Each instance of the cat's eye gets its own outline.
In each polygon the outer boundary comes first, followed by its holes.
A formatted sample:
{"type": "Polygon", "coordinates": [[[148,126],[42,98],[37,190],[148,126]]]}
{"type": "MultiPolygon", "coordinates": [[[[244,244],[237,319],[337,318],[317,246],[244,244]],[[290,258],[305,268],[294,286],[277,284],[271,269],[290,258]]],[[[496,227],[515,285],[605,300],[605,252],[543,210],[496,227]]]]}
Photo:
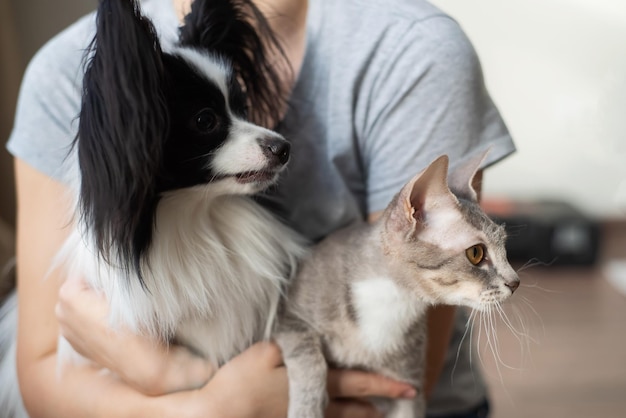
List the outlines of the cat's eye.
{"type": "Polygon", "coordinates": [[[194,116],[193,124],[195,129],[199,132],[205,134],[209,133],[214,130],[217,126],[218,122],[217,117],[214,112],[209,109],[203,109],[194,116]]]}
{"type": "Polygon", "coordinates": [[[469,261],[474,265],[478,265],[484,260],[485,256],[485,249],[482,244],[478,244],[471,247],[466,250],[466,256],[469,261]]]}

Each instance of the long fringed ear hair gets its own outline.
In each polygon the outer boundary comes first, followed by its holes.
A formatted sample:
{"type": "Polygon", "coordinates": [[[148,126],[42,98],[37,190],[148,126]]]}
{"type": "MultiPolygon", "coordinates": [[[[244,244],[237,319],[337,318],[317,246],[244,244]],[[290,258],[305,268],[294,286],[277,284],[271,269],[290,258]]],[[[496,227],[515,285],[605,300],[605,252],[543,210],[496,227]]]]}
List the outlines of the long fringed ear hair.
{"type": "Polygon", "coordinates": [[[285,107],[288,93],[287,89],[293,76],[290,64],[278,41],[264,16],[250,0],[194,0],[179,32],[179,43],[184,46],[207,50],[227,60],[232,66],[247,97],[249,109],[248,116],[251,121],[265,127],[272,128],[279,122],[285,107]]]}
{"type": "Polygon", "coordinates": [[[161,48],[153,25],[140,14],[139,6],[136,0],[101,0],[97,12],[96,34],[90,46],[83,86],[82,105],[76,142],[81,175],[80,202],[81,219],[93,235],[98,250],[105,259],[129,271],[134,267],[141,279],[140,258],[150,242],[154,210],[157,201],[155,182],[161,164],[162,144],[168,134],[168,115],[162,89],[164,73],[161,48]]]}

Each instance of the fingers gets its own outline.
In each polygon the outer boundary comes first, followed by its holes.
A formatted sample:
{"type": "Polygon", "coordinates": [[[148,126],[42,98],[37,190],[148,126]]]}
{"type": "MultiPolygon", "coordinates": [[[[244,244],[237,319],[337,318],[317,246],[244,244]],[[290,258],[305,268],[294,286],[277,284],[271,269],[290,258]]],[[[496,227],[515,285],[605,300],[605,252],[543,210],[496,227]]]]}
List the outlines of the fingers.
{"type": "Polygon", "coordinates": [[[268,368],[274,368],[283,366],[283,360],[281,351],[278,345],[273,342],[268,341],[264,341],[254,344],[241,354],[241,356],[253,356],[264,365],[268,368]]]}
{"type": "Polygon", "coordinates": [[[170,393],[183,390],[196,389],[204,386],[215,372],[216,368],[207,360],[201,357],[195,355],[185,348],[180,346],[174,346],[166,347],[151,341],[152,347],[140,347],[149,356],[155,357],[148,362],[153,364],[152,368],[155,372],[147,382],[156,389],[156,394],[170,393]],[[156,385],[160,382],[160,386],[156,385]]]}
{"type": "Polygon", "coordinates": [[[144,394],[157,395],[176,391],[201,387],[207,382],[215,371],[210,362],[194,355],[184,347],[170,346],[147,336],[130,332],[121,326],[112,329],[107,318],[109,307],[106,298],[100,293],[93,289],[82,279],[74,277],[64,282],[59,291],[58,301],[55,310],[61,333],[76,352],[100,366],[111,370],[125,382],[144,394]]]}
{"type": "MultiPolygon", "coordinates": [[[[213,399],[217,399],[219,404],[223,405],[229,416],[280,417],[285,417],[287,413],[288,399],[288,379],[286,370],[282,365],[282,358],[280,350],[276,344],[268,342],[261,342],[253,345],[223,365],[202,390],[207,390],[213,393],[213,399]]],[[[219,413],[214,416],[225,416],[227,413],[219,413]]],[[[218,412],[222,412],[220,407],[218,405],[218,412]]]]}
{"type": "Polygon", "coordinates": [[[331,369],[328,372],[328,390],[330,398],[361,398],[371,396],[377,396],[393,398],[411,398],[415,397],[416,393],[415,389],[409,384],[393,380],[377,374],[353,370],[331,369]]]}
{"type": "Polygon", "coordinates": [[[92,289],[81,279],[69,279],[64,282],[59,291],[59,295],[55,309],[55,313],[63,329],[70,326],[78,325],[78,321],[85,321],[89,319],[95,322],[100,322],[104,320],[108,312],[108,304],[102,295],[92,289]]]}
{"type": "Polygon", "coordinates": [[[416,396],[416,390],[409,384],[393,380],[377,374],[353,370],[329,369],[327,385],[328,391],[331,401],[326,412],[326,418],[372,418],[384,416],[372,404],[361,399],[368,397],[407,398],[412,398],[416,396]]]}
{"type": "Polygon", "coordinates": [[[60,288],[55,309],[55,314],[59,324],[60,332],[81,355],[91,358],[87,348],[91,345],[89,339],[95,339],[99,343],[99,338],[106,326],[106,317],[108,310],[108,305],[102,296],[88,287],[82,279],[74,278],[66,280],[60,288]]]}

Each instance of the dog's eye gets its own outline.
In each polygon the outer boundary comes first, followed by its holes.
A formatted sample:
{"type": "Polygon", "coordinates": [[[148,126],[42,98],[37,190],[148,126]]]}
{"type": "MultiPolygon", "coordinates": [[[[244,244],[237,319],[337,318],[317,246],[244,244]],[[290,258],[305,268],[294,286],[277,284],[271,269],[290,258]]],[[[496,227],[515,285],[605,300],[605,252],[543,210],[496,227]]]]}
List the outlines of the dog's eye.
{"type": "Polygon", "coordinates": [[[193,123],[196,130],[201,133],[209,133],[214,130],[217,126],[217,118],[215,114],[209,109],[204,109],[195,115],[193,123]]]}

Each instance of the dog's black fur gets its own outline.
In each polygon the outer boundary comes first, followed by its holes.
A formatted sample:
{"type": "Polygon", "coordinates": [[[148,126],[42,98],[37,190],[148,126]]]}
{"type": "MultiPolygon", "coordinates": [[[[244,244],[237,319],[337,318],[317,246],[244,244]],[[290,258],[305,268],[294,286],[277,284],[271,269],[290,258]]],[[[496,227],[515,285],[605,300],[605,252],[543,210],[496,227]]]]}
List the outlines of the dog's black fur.
{"type": "MultiPolygon", "coordinates": [[[[163,51],[154,27],[150,21],[141,15],[139,5],[135,0],[104,0],[99,3],[96,34],[92,42],[85,76],[78,134],[76,140],[81,176],[79,203],[83,220],[93,234],[99,251],[109,261],[129,270],[134,269],[141,281],[141,260],[151,242],[156,208],[162,192],[206,183],[218,173],[207,172],[205,161],[197,156],[208,155],[223,143],[229,131],[229,119],[225,114],[224,96],[215,85],[189,67],[182,57],[163,51]]],[[[258,122],[278,121],[284,103],[280,78],[269,57],[279,62],[284,56],[265,19],[250,0],[195,0],[180,30],[179,45],[204,51],[234,70],[229,75],[229,106],[232,113],[244,119],[248,114],[258,122]]]]}

